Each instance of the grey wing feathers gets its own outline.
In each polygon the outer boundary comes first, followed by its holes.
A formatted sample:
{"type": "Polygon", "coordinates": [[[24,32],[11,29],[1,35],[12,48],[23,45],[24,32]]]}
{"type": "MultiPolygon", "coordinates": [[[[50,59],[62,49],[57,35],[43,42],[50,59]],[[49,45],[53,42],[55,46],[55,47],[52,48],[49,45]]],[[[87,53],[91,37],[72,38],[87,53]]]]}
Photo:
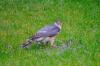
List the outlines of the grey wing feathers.
{"type": "Polygon", "coordinates": [[[46,26],[38,31],[36,34],[38,35],[36,36],[43,36],[44,37],[56,35],[59,31],[59,28],[58,28],[53,25],[48,25],[50,26],[46,26]]]}

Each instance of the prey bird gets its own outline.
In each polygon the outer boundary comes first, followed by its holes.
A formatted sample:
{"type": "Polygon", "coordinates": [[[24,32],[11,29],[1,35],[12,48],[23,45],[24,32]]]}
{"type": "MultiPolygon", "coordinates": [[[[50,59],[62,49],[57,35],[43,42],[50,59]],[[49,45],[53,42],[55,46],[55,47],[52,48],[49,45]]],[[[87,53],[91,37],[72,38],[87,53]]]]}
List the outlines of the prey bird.
{"type": "Polygon", "coordinates": [[[37,31],[35,35],[34,35],[26,41],[26,42],[22,44],[22,47],[25,47],[23,48],[27,47],[27,46],[32,44],[32,42],[41,42],[46,43],[50,42],[50,43],[52,47],[56,45],[54,45],[54,40],[57,34],[60,32],[61,28],[61,22],[60,21],[56,21],[54,24],[45,26],[38,31],[37,31]]]}

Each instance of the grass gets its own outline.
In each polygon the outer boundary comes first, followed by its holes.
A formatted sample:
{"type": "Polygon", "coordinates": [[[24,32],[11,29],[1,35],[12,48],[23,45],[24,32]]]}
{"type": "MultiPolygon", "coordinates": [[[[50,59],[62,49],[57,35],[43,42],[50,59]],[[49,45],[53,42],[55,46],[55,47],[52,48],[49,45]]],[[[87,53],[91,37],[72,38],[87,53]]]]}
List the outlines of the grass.
{"type": "Polygon", "coordinates": [[[0,0],[0,66],[100,66],[100,22],[100,1],[98,0],[0,0]],[[45,25],[55,23],[53,22],[57,19],[60,19],[63,24],[62,29],[58,36],[57,36],[55,44],[59,44],[58,40],[59,41],[66,40],[73,40],[73,44],[70,46],[66,48],[53,48],[53,49],[49,47],[44,48],[40,48],[36,46],[33,44],[31,48],[27,49],[24,49],[20,48],[20,46],[26,39],[34,34],[35,34],[36,31],[45,25]]]}

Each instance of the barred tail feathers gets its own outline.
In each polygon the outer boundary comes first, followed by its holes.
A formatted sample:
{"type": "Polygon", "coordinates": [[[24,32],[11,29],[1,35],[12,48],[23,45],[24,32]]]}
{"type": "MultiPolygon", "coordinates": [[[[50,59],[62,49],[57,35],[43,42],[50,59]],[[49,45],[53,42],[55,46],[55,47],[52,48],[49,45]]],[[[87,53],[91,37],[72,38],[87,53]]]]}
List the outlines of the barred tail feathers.
{"type": "Polygon", "coordinates": [[[39,37],[34,36],[32,37],[31,38],[26,40],[26,42],[22,44],[22,47],[27,47],[27,46],[32,44],[33,40],[34,42],[36,38],[37,39],[39,37]]]}

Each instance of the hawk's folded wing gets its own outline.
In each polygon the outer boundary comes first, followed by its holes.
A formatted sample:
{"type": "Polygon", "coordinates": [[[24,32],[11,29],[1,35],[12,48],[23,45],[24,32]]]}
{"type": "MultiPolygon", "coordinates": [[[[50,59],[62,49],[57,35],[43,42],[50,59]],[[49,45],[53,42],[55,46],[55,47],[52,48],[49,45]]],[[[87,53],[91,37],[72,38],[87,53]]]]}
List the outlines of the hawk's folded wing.
{"type": "Polygon", "coordinates": [[[55,36],[60,30],[59,28],[53,25],[48,25],[50,26],[46,26],[38,31],[35,36],[42,37],[43,37],[55,36]]]}

